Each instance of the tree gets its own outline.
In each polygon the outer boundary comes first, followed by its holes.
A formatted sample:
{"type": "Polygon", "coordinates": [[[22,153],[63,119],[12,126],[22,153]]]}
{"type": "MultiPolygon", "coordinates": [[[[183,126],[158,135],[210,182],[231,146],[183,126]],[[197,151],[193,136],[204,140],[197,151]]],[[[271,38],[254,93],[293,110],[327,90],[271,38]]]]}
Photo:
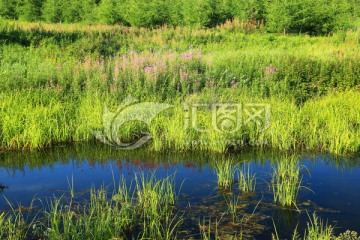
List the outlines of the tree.
{"type": "Polygon", "coordinates": [[[183,23],[186,25],[192,25],[209,26],[211,22],[211,17],[212,9],[209,1],[207,0],[183,0],[183,9],[182,7],[183,23]]]}
{"type": "Polygon", "coordinates": [[[63,10],[62,12],[63,6],[62,1],[58,0],[46,0],[43,5],[42,14],[43,21],[44,20],[48,22],[51,22],[55,23],[63,21],[63,10]]]}
{"type": "Polygon", "coordinates": [[[125,2],[126,6],[124,14],[124,18],[126,22],[133,26],[148,27],[159,26],[165,24],[170,19],[169,12],[169,4],[171,4],[171,0],[127,0],[125,2]]]}
{"type": "Polygon", "coordinates": [[[284,32],[284,34],[288,31],[291,26],[292,28],[293,20],[293,15],[292,15],[296,9],[296,5],[294,1],[292,0],[271,0],[266,3],[266,8],[267,14],[266,19],[267,29],[271,31],[272,32],[284,32]]]}
{"type": "Polygon", "coordinates": [[[234,18],[233,11],[235,5],[235,1],[231,0],[210,0],[211,13],[210,14],[210,25],[211,27],[215,26],[220,23],[224,23],[227,20],[232,19],[234,18]]]}
{"type": "MultiPolygon", "coordinates": [[[[233,15],[237,18],[241,20],[263,20],[265,17],[265,11],[264,0],[236,0],[238,1],[234,1],[234,6],[232,7],[233,11],[233,15]]],[[[276,1],[281,5],[285,1],[276,1]]]]}
{"type": "Polygon", "coordinates": [[[99,5],[97,10],[98,12],[99,20],[101,23],[112,24],[124,22],[123,21],[121,14],[123,9],[121,7],[120,1],[112,0],[102,0],[99,5]]]}
{"type": "Polygon", "coordinates": [[[5,18],[8,19],[16,19],[18,18],[17,7],[17,0],[0,0],[0,16],[5,18]]]}
{"type": "Polygon", "coordinates": [[[272,32],[284,32],[318,34],[326,34],[338,28],[344,27],[348,21],[349,23],[349,3],[345,0],[319,0],[315,1],[311,0],[287,0],[283,1],[279,0],[268,0],[266,7],[267,12],[266,19],[268,30],[272,32]]]}
{"type": "Polygon", "coordinates": [[[42,11],[43,0],[25,0],[23,1],[19,1],[18,8],[19,13],[19,17],[21,20],[30,21],[37,21],[41,19],[42,11]]]}
{"type": "Polygon", "coordinates": [[[183,23],[183,19],[182,4],[182,0],[172,0],[168,6],[168,12],[169,18],[167,21],[168,24],[173,25],[182,25],[183,23]]]}
{"type": "Polygon", "coordinates": [[[95,1],[96,0],[67,0],[66,4],[62,5],[64,6],[63,11],[63,17],[65,22],[73,23],[76,22],[85,22],[91,20],[96,17],[94,13],[94,10],[96,6],[95,1]]]}

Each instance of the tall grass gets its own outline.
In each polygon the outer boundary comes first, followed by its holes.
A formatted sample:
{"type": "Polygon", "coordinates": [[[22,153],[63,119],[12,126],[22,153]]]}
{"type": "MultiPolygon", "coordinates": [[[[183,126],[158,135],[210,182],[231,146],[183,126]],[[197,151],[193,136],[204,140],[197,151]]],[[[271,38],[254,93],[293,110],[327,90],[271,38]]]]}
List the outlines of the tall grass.
{"type": "Polygon", "coordinates": [[[235,160],[232,159],[223,159],[216,161],[214,164],[215,171],[217,176],[218,186],[223,187],[229,189],[231,189],[233,184],[234,184],[235,175],[238,170],[239,164],[233,161],[235,160]]]}
{"type": "MultiPolygon", "coordinates": [[[[353,233],[352,237],[350,231],[346,231],[345,233],[339,234],[341,235],[337,238],[334,234],[334,228],[326,223],[324,223],[324,221],[318,217],[316,213],[314,212],[311,217],[308,213],[308,215],[309,219],[307,223],[307,228],[306,228],[302,238],[301,239],[297,231],[297,226],[295,229],[292,238],[292,240],[304,239],[305,240],[317,240],[346,239],[356,239],[357,237],[357,233],[353,233]]],[[[275,240],[280,240],[278,233],[276,229],[276,226],[274,225],[275,229],[275,233],[273,234],[272,235],[272,239],[275,240]]]]}
{"type": "Polygon", "coordinates": [[[22,217],[21,213],[5,214],[4,212],[0,214],[0,238],[6,240],[24,239],[26,235],[26,226],[22,218],[22,217]]]}
{"type": "Polygon", "coordinates": [[[301,186],[300,170],[300,166],[297,158],[291,155],[290,157],[282,159],[276,164],[278,165],[273,166],[272,187],[273,194],[275,203],[279,203],[282,206],[287,207],[296,206],[297,197],[301,186]]]}
{"type": "Polygon", "coordinates": [[[137,198],[137,203],[140,211],[142,223],[142,230],[141,239],[169,239],[176,238],[176,229],[181,222],[174,213],[174,206],[176,198],[174,180],[174,176],[170,176],[161,180],[157,180],[154,174],[146,177],[144,173],[135,178],[137,198]]]}
{"type": "Polygon", "coordinates": [[[242,167],[239,171],[238,176],[238,181],[239,189],[244,193],[246,193],[255,192],[256,186],[256,174],[253,174],[251,173],[250,164],[246,165],[244,163],[242,167]]]}
{"type": "Polygon", "coordinates": [[[0,222],[3,227],[0,234],[11,239],[24,239],[32,234],[41,238],[58,239],[121,239],[125,238],[148,239],[176,239],[178,228],[182,221],[182,216],[176,213],[176,197],[174,191],[174,177],[170,176],[163,179],[158,179],[152,174],[148,176],[141,174],[136,176],[134,180],[135,186],[126,182],[124,177],[121,178],[117,187],[111,193],[107,188],[101,187],[99,189],[91,188],[89,195],[89,199],[82,203],[78,202],[72,198],[68,204],[64,197],[51,199],[46,206],[37,215],[37,227],[28,228],[34,232],[22,230],[21,226],[28,226],[28,223],[18,220],[24,216],[24,214],[12,215],[6,219],[4,214],[1,214],[0,222]],[[13,227],[17,227],[16,229],[19,233],[12,231],[13,227]],[[23,225],[18,226],[19,222],[23,225]],[[12,219],[13,215],[16,219],[12,219]]]}
{"type": "MultiPolygon", "coordinates": [[[[176,206],[177,198],[173,189],[173,176],[159,179],[151,175],[139,175],[130,184],[122,177],[117,187],[112,191],[103,187],[97,189],[91,188],[88,199],[84,199],[80,202],[73,199],[69,201],[64,197],[51,199],[44,205],[25,211],[23,207],[16,208],[10,204],[11,211],[0,213],[0,238],[7,240],[38,239],[71,239],[75,240],[86,239],[92,239],[96,240],[105,239],[176,239],[180,231],[184,237],[182,225],[184,220],[182,215],[177,214],[176,206]],[[160,194],[165,194],[164,200],[160,194]],[[144,196],[149,197],[144,200],[144,196]],[[154,188],[153,192],[150,186],[154,188]]],[[[304,239],[310,240],[325,239],[335,239],[332,227],[322,221],[314,214],[309,219],[304,239]]],[[[220,216],[215,225],[204,220],[199,225],[201,239],[238,239],[242,239],[242,234],[230,236],[227,232],[219,229],[223,216],[220,216]]],[[[231,215],[233,224],[242,224],[245,217],[239,218],[238,210],[239,198],[235,194],[227,199],[227,213],[231,215]]],[[[348,231],[340,235],[339,239],[358,235],[348,231]]],[[[276,231],[272,239],[279,239],[276,231]]],[[[295,230],[294,239],[298,236],[295,230]]]]}
{"type": "Polygon", "coordinates": [[[235,224],[239,222],[238,209],[239,211],[239,197],[236,195],[234,194],[230,196],[225,196],[225,200],[228,208],[227,212],[231,215],[232,220],[232,224],[233,222],[235,224]]]}
{"type": "MultiPolygon", "coordinates": [[[[174,112],[159,116],[147,130],[153,134],[153,149],[160,151],[168,149],[185,150],[206,150],[225,152],[230,148],[241,144],[256,143],[286,150],[298,148],[319,149],[339,154],[358,151],[360,147],[359,116],[359,92],[355,89],[359,86],[360,50],[356,47],[359,37],[359,31],[339,32],[329,37],[281,36],[262,33],[249,34],[237,28],[235,23],[228,23],[213,29],[181,27],[177,28],[163,27],[155,30],[106,26],[102,25],[94,26],[34,24],[3,21],[0,25],[1,58],[0,73],[0,147],[4,149],[39,148],[63,142],[86,141],[93,139],[91,131],[102,128],[102,112],[105,104],[114,110],[129,93],[140,101],[166,102],[174,105],[174,112]],[[198,132],[193,129],[184,129],[184,103],[188,105],[199,103],[203,104],[224,103],[265,103],[271,105],[271,119],[269,128],[265,131],[255,124],[248,124],[233,134],[220,133],[212,127],[212,115],[208,108],[200,112],[198,126],[209,131],[198,132]]],[[[121,138],[131,140],[134,130],[144,130],[142,126],[135,123],[118,130],[121,138]]]]}
{"type": "Polygon", "coordinates": [[[322,222],[324,221],[318,217],[314,211],[312,218],[309,215],[309,221],[307,224],[307,228],[305,232],[304,237],[305,239],[314,240],[316,239],[329,240],[333,239],[333,230],[334,230],[332,226],[327,224],[327,223],[322,222]]]}
{"type": "MultiPolygon", "coordinates": [[[[153,137],[149,147],[157,151],[172,149],[183,151],[194,150],[225,152],[232,147],[241,147],[248,144],[258,146],[271,146],[282,150],[301,149],[313,149],[327,151],[338,154],[360,151],[360,120],[358,103],[360,94],[356,91],[337,93],[332,93],[327,96],[308,101],[301,107],[295,105],[292,101],[280,98],[265,99],[247,96],[234,89],[216,94],[209,92],[185,97],[185,102],[206,102],[211,95],[218,98],[220,102],[230,102],[247,103],[259,102],[271,105],[271,117],[269,126],[265,131],[261,131],[261,126],[250,123],[241,126],[240,130],[231,134],[219,132],[214,129],[211,110],[203,110],[197,121],[198,126],[208,130],[204,132],[200,132],[190,126],[185,128],[184,107],[176,101],[173,102],[174,107],[165,113],[160,113],[148,129],[144,124],[134,122],[119,129],[119,137],[129,141],[140,132],[149,131],[153,137]],[[219,98],[223,95],[224,99],[219,98]]],[[[121,102],[112,95],[102,95],[98,92],[82,95],[71,100],[62,99],[56,92],[28,91],[10,93],[0,93],[0,136],[1,148],[6,149],[40,148],[62,142],[87,141],[93,139],[92,130],[103,129],[102,117],[104,104],[114,108],[121,102]]]]}
{"type": "Polygon", "coordinates": [[[34,199],[31,203],[29,208],[25,208],[20,205],[17,207],[15,206],[6,199],[10,209],[8,212],[0,212],[0,238],[6,240],[16,240],[25,239],[32,234],[32,226],[36,225],[37,213],[30,216],[28,214],[32,210],[34,199]]]}

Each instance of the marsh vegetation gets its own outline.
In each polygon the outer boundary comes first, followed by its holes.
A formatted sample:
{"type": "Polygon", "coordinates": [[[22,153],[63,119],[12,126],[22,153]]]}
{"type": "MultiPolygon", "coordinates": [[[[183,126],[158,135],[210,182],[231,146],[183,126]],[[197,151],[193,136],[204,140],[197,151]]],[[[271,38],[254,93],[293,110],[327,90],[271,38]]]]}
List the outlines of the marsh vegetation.
{"type": "Polygon", "coordinates": [[[165,26],[154,30],[112,26],[55,25],[1,21],[0,28],[1,55],[0,84],[0,140],[2,149],[40,148],[65,142],[89,141],[95,138],[91,131],[104,128],[102,118],[105,105],[113,113],[129,95],[141,102],[157,102],[170,104],[174,107],[158,115],[149,127],[135,121],[122,126],[118,131],[119,140],[130,141],[136,138],[140,132],[149,132],[153,137],[151,145],[154,150],[206,150],[222,152],[245,145],[270,146],[283,150],[305,149],[320,150],[340,154],[359,151],[360,120],[359,109],[359,30],[339,31],[328,37],[318,36],[297,35],[282,36],[263,33],[259,30],[248,31],[247,23],[229,22],[213,29],[182,27],[174,28],[165,26]],[[238,131],[224,135],[213,128],[212,111],[203,108],[196,125],[209,131],[198,132],[191,128],[186,128],[184,105],[203,104],[229,104],[265,104],[270,106],[271,118],[265,132],[262,125],[242,119],[243,123],[238,131]]]}
{"type": "MultiPolygon", "coordinates": [[[[3,158],[1,170],[6,170],[10,175],[6,178],[17,179],[19,175],[26,174],[22,190],[29,195],[27,187],[33,187],[33,198],[19,205],[12,203],[17,197],[16,185],[10,184],[3,194],[10,199],[0,202],[1,210],[1,239],[82,239],[86,238],[99,239],[121,238],[126,239],[236,239],[269,238],[284,239],[294,235],[299,239],[316,239],[316,236],[329,236],[333,239],[345,231],[341,221],[333,221],[341,216],[337,210],[348,211],[344,208],[326,209],[326,200],[314,193],[318,193],[326,186],[331,189],[336,188],[330,180],[319,186],[309,178],[310,172],[316,175],[322,171],[329,171],[325,166],[329,164],[342,169],[334,159],[324,163],[316,162],[319,156],[315,155],[310,162],[303,160],[301,154],[280,153],[255,151],[227,156],[213,154],[201,155],[195,152],[191,155],[183,154],[150,154],[155,158],[149,158],[148,152],[129,152],[127,156],[111,147],[100,145],[95,150],[93,145],[74,148],[55,148],[53,154],[36,152],[29,152],[25,158],[8,153],[3,158]],[[64,176],[64,181],[54,189],[44,190],[45,186],[39,186],[42,190],[38,189],[36,182],[31,179],[51,173],[56,175],[61,168],[61,175],[75,173],[67,182],[64,176]],[[218,176],[219,162],[229,163],[221,166],[236,166],[232,171],[232,180],[223,182],[233,183],[227,187],[218,185],[218,176]],[[14,159],[19,159],[19,165],[11,164],[14,159]],[[319,172],[311,166],[319,164],[319,172]],[[57,156],[59,163],[53,162],[54,156],[57,156]],[[296,194],[286,198],[288,192],[296,194]],[[277,216],[276,212],[281,213],[285,218],[277,216]],[[89,187],[92,181],[96,186],[89,187]],[[38,159],[44,160],[41,164],[38,159]],[[289,178],[295,182],[290,183],[289,178]]],[[[356,170],[349,159],[349,165],[342,167],[356,170]]],[[[341,236],[355,235],[349,231],[341,236]]],[[[349,187],[352,180],[356,173],[350,176],[349,187]]],[[[357,206],[354,200],[347,199],[357,206]]],[[[329,193],[323,197],[328,199],[329,193]]]]}
{"type": "Polygon", "coordinates": [[[360,189],[354,184],[358,178],[358,154],[360,150],[360,53],[359,6],[356,0],[280,1],[177,0],[171,1],[55,0],[0,0],[0,184],[0,191],[4,198],[0,200],[0,239],[32,239],[263,239],[358,239],[356,232],[344,231],[349,228],[360,230],[355,224],[359,217],[360,205],[355,201],[360,189]],[[124,152],[116,149],[142,145],[143,150],[124,152]],[[46,186],[39,189],[39,178],[31,174],[42,176],[46,186]],[[327,153],[331,155],[331,170],[326,163],[327,153]],[[57,181],[66,175],[65,188],[57,181]],[[333,190],[332,194],[323,189],[323,184],[333,190]],[[113,147],[99,146],[99,140],[113,147]],[[337,223],[346,229],[337,230],[337,223]],[[140,105],[146,110],[140,114],[140,105]]]}

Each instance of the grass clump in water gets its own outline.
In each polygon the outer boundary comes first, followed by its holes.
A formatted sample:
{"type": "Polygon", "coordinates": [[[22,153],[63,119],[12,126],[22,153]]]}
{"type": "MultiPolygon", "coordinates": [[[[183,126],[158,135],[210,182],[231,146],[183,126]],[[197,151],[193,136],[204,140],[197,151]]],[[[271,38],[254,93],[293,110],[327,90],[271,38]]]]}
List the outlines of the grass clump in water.
{"type": "MultiPolygon", "coordinates": [[[[358,239],[356,238],[351,238],[358,235],[357,234],[356,232],[352,232],[351,236],[350,231],[346,231],[346,232],[337,237],[334,234],[334,228],[326,223],[316,215],[315,211],[312,215],[312,217],[308,214],[309,220],[307,223],[307,227],[303,236],[303,238],[300,237],[297,231],[297,226],[295,229],[291,239],[294,240],[298,240],[302,239],[307,240],[337,240],[358,239]],[[347,238],[347,236],[350,236],[350,238],[347,238]]],[[[274,225],[275,229],[275,233],[272,234],[272,239],[275,240],[280,240],[275,224],[274,225]]]]}
{"type": "Polygon", "coordinates": [[[311,240],[319,240],[317,239],[325,240],[329,240],[334,239],[333,236],[333,228],[332,226],[325,223],[317,216],[315,212],[314,212],[311,219],[310,215],[309,217],[309,221],[307,224],[307,228],[305,232],[304,239],[311,240]]]}
{"type": "Polygon", "coordinates": [[[175,214],[175,204],[176,198],[174,192],[174,177],[170,176],[163,179],[157,179],[154,174],[147,176],[143,175],[135,175],[135,187],[128,186],[123,177],[121,180],[117,190],[109,194],[108,189],[103,187],[97,190],[93,188],[90,192],[89,202],[83,206],[76,203],[72,200],[69,205],[63,205],[63,198],[55,199],[50,202],[48,211],[44,214],[46,221],[42,235],[50,239],[136,239],[175,239],[177,234],[176,230],[182,221],[182,217],[175,214]]]}
{"type": "Polygon", "coordinates": [[[224,160],[216,161],[214,166],[217,176],[218,186],[228,188],[226,189],[231,189],[232,186],[234,182],[236,172],[238,171],[239,165],[239,164],[234,162],[234,160],[230,159],[225,159],[227,160],[222,159],[224,160]]]}
{"type": "Polygon", "coordinates": [[[137,205],[140,215],[141,213],[142,228],[141,239],[171,239],[176,236],[176,228],[181,222],[181,217],[178,221],[177,217],[174,213],[176,196],[174,189],[175,185],[174,180],[174,176],[169,176],[163,179],[157,179],[154,174],[146,176],[143,174],[135,176],[137,199],[137,205]]]}
{"type": "Polygon", "coordinates": [[[124,179],[122,179],[118,189],[111,194],[103,187],[97,190],[94,188],[90,190],[90,195],[89,202],[83,206],[81,206],[72,202],[68,205],[63,205],[63,199],[61,198],[51,200],[49,204],[49,210],[44,213],[47,220],[47,231],[45,231],[45,236],[51,239],[109,239],[121,236],[125,236],[135,228],[138,220],[136,214],[136,209],[133,203],[135,200],[128,190],[124,179]]]}
{"type": "Polygon", "coordinates": [[[238,174],[238,179],[239,189],[244,193],[246,193],[255,192],[256,186],[256,174],[252,174],[250,168],[250,164],[246,165],[243,165],[238,174]]]}
{"type": "Polygon", "coordinates": [[[282,159],[277,165],[273,166],[274,171],[272,178],[272,187],[274,199],[274,203],[278,203],[282,206],[287,207],[296,206],[296,201],[299,191],[301,187],[300,170],[300,166],[296,157],[293,156],[282,159]]]}

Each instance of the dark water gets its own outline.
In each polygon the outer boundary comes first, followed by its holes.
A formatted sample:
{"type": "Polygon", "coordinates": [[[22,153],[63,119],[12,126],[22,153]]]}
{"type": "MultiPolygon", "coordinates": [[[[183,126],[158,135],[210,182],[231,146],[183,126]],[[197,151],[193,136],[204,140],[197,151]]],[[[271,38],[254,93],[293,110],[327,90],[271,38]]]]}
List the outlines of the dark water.
{"type": "Polygon", "coordinates": [[[10,152],[0,153],[0,195],[0,209],[5,210],[9,208],[7,201],[27,207],[34,198],[44,201],[54,196],[60,196],[69,190],[69,182],[73,180],[75,192],[79,193],[88,191],[91,186],[99,187],[103,185],[111,187],[123,174],[128,180],[133,179],[135,174],[143,171],[148,172],[156,172],[157,177],[164,177],[170,174],[175,174],[176,184],[180,192],[179,198],[180,206],[186,219],[184,226],[194,237],[199,232],[198,223],[207,220],[215,221],[221,219],[219,230],[230,233],[237,230],[230,227],[227,211],[226,203],[232,196],[217,187],[216,176],[212,163],[231,156],[238,161],[250,163],[251,171],[257,175],[257,190],[255,195],[242,195],[235,191],[239,196],[241,208],[239,214],[249,221],[245,221],[242,227],[247,235],[259,239],[269,239],[274,229],[274,222],[281,237],[289,237],[297,225],[300,233],[304,231],[309,214],[315,211],[322,218],[335,227],[336,234],[348,229],[360,232],[360,178],[359,157],[355,156],[343,157],[336,157],[324,154],[306,153],[297,154],[303,166],[302,175],[302,185],[306,187],[301,189],[298,204],[301,213],[296,211],[283,209],[274,205],[272,195],[267,182],[271,181],[272,165],[283,158],[285,153],[281,153],[268,150],[251,149],[229,156],[225,156],[217,154],[197,153],[151,153],[143,151],[127,152],[117,150],[107,146],[94,144],[90,145],[61,146],[41,152],[10,152]]]}

